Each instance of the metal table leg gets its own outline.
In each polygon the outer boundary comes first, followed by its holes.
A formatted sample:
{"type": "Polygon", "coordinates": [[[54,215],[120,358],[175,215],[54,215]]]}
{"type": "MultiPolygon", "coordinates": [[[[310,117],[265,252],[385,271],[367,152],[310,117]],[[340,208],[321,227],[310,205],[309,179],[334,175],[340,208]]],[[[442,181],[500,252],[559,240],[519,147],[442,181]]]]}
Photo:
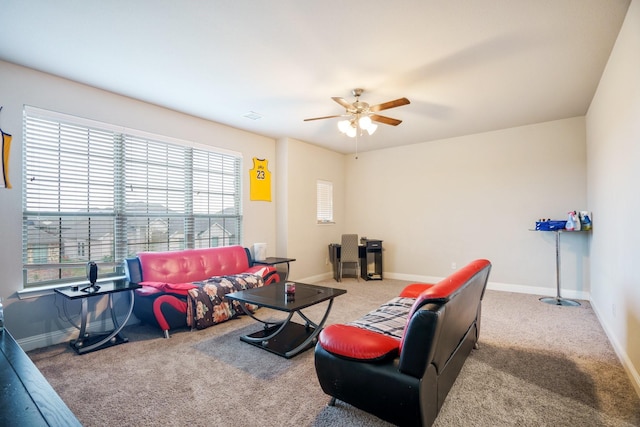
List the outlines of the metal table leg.
{"type": "Polygon", "coordinates": [[[286,262],[287,268],[285,275],[284,281],[287,281],[288,279],[289,274],[290,270],[290,262],[288,261],[286,262]]]}
{"type": "Polygon", "coordinates": [[[134,305],[134,300],[133,289],[129,293],[130,302],[128,312],[122,324],[119,324],[116,317],[113,299],[113,294],[109,294],[109,306],[114,327],[112,331],[99,334],[92,336],[87,332],[88,318],[88,298],[83,298],[82,303],[81,322],[78,340],[72,340],[70,345],[77,353],[82,354],[107,346],[128,342],[128,339],[120,334],[122,330],[127,323],[132,313],[134,305]]]}
{"type": "Polygon", "coordinates": [[[255,320],[264,324],[264,329],[260,331],[247,335],[240,336],[240,339],[245,342],[265,349],[286,358],[290,358],[308,349],[314,345],[327,319],[333,304],[333,297],[328,302],[326,310],[320,322],[316,324],[299,310],[291,311],[285,320],[276,322],[267,322],[258,318],[241,304],[243,311],[255,320]],[[304,325],[291,321],[292,317],[296,313],[305,321],[304,325]]]}
{"type": "Polygon", "coordinates": [[[548,304],[564,306],[580,306],[579,302],[573,300],[567,299],[561,297],[560,274],[560,235],[561,231],[555,231],[556,237],[556,281],[557,293],[556,297],[546,297],[540,298],[540,302],[541,301],[548,304]]]}

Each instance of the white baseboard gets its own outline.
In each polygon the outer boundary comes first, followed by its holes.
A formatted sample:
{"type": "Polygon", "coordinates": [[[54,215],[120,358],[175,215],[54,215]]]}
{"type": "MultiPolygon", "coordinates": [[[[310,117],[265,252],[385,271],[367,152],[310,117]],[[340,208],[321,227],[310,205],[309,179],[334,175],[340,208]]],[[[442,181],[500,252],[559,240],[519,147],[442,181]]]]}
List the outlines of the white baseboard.
{"type": "Polygon", "coordinates": [[[635,368],[627,353],[624,348],[617,339],[608,326],[606,322],[604,322],[596,304],[591,301],[591,305],[597,317],[599,322],[613,347],[629,377],[635,390],[640,398],[640,373],[635,368]]]}
{"type": "MultiPolygon", "coordinates": [[[[508,292],[520,293],[544,296],[556,296],[556,288],[541,287],[495,282],[489,281],[486,289],[508,292]]],[[[398,273],[384,272],[383,277],[390,279],[401,280],[420,283],[436,283],[443,279],[443,277],[398,273]]],[[[582,291],[568,290],[561,290],[561,296],[564,298],[586,300],[590,300],[590,293],[582,291]]],[[[295,279],[301,282],[314,283],[319,281],[331,279],[333,276],[331,272],[323,273],[323,274],[300,279],[295,279]]]]}
{"type": "MultiPolygon", "coordinates": [[[[508,292],[521,293],[535,295],[556,297],[556,289],[523,285],[519,285],[493,282],[488,282],[487,289],[508,292]]],[[[561,295],[563,298],[583,300],[590,300],[590,293],[581,291],[569,290],[561,290],[561,295]]]]}
{"type": "Polygon", "coordinates": [[[436,283],[444,278],[441,277],[429,276],[398,273],[384,272],[382,277],[391,279],[408,281],[412,282],[421,283],[436,283]]]}
{"type": "Polygon", "coordinates": [[[314,283],[330,279],[334,278],[333,277],[333,273],[329,272],[318,275],[311,276],[304,278],[296,278],[294,279],[290,277],[291,278],[288,279],[297,281],[303,283],[314,283]]]}
{"type": "MultiPolygon", "coordinates": [[[[494,282],[489,281],[487,285],[487,289],[507,292],[521,293],[544,296],[556,296],[556,288],[537,287],[524,285],[522,285],[494,282]]],[[[444,278],[443,277],[429,276],[412,275],[396,273],[384,273],[384,277],[399,280],[413,281],[421,283],[436,283],[444,278]]],[[[565,298],[589,300],[590,294],[587,292],[567,290],[561,290],[561,296],[565,298]]]]}
{"type": "MultiPolygon", "coordinates": [[[[74,327],[69,327],[68,329],[53,331],[49,333],[41,334],[24,338],[16,341],[25,352],[40,348],[46,347],[63,343],[67,343],[70,341],[78,338],[79,330],[74,327]]],[[[103,332],[113,330],[113,323],[110,318],[103,321],[97,322],[93,325],[90,324],[86,331],[89,333],[105,333],[103,332]]],[[[139,321],[133,314],[127,323],[128,326],[140,323],[139,321]]]]}
{"type": "Polygon", "coordinates": [[[78,337],[78,329],[72,327],[64,330],[60,330],[34,336],[32,336],[17,340],[18,343],[25,352],[36,349],[67,342],[78,337]]]}

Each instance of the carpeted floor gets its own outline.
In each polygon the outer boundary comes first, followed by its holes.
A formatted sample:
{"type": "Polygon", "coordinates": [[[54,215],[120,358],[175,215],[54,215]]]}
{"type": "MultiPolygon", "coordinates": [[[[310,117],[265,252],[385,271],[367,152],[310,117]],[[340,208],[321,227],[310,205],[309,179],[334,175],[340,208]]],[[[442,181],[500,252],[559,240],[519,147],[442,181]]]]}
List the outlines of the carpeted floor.
{"type": "MultiPolygon", "coordinates": [[[[389,424],[339,401],[335,407],[325,406],[329,399],[318,386],[313,363],[313,350],[287,360],[240,341],[238,336],[258,329],[259,325],[248,316],[243,317],[200,331],[175,331],[171,339],[165,340],[159,330],[139,325],[126,328],[130,343],[80,356],[63,344],[29,352],[31,358],[84,426],[220,426],[225,425],[298,426],[385,426],[389,424]]],[[[541,303],[536,296],[487,290],[483,306],[480,346],[467,360],[436,421],[436,426],[640,426],[640,401],[588,303],[584,300],[581,307],[559,307],[541,303]]],[[[346,288],[349,293],[336,299],[328,323],[346,322],[357,318],[396,295],[408,282],[389,280],[368,282],[346,279],[341,283],[326,281],[318,285],[346,288]]],[[[257,313],[264,318],[283,318],[281,313],[262,308],[257,313]]],[[[324,305],[304,312],[317,321],[324,310],[324,305]]]]}

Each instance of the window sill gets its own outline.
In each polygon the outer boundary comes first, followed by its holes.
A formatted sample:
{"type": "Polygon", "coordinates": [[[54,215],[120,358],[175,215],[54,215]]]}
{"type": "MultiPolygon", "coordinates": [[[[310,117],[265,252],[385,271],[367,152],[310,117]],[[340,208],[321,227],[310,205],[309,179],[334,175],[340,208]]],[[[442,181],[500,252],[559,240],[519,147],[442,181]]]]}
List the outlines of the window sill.
{"type": "MultiPolygon", "coordinates": [[[[27,299],[40,297],[53,294],[55,289],[60,288],[65,288],[76,285],[81,286],[89,285],[89,282],[85,280],[79,280],[81,281],[70,282],[59,284],[25,288],[17,292],[18,298],[22,300],[27,299]]],[[[97,280],[97,283],[111,282],[115,280],[119,280],[126,279],[126,276],[123,275],[119,276],[114,276],[102,278],[97,280]]]]}

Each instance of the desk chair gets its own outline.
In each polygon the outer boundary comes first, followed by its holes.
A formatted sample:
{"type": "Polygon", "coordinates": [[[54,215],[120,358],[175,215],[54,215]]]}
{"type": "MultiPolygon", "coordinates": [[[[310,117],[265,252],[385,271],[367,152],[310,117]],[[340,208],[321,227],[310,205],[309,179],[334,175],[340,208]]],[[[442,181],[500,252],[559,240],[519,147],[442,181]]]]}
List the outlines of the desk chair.
{"type": "Polygon", "coordinates": [[[360,268],[360,264],[358,246],[358,234],[343,234],[341,240],[341,254],[339,262],[339,273],[338,277],[340,282],[342,280],[343,264],[347,263],[356,264],[356,277],[359,282],[360,268]]]}

